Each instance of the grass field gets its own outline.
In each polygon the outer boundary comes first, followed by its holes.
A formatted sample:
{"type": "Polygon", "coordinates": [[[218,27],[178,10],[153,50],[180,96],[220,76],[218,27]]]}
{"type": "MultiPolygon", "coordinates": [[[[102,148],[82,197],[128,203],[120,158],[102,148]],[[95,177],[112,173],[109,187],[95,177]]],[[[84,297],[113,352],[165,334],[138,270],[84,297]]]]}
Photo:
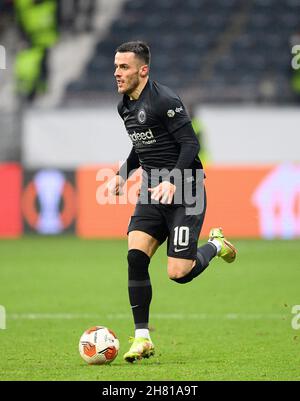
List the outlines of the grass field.
{"type": "Polygon", "coordinates": [[[292,305],[300,305],[300,241],[254,241],[238,240],[234,242],[239,250],[237,262],[229,266],[220,260],[215,260],[203,275],[187,285],[176,284],[167,278],[165,248],[161,248],[154,257],[150,268],[153,290],[151,329],[152,339],[156,346],[156,356],[133,365],[124,362],[121,355],[128,350],[128,337],[134,333],[127,295],[127,270],[126,261],[127,247],[125,241],[86,241],[71,237],[48,238],[27,237],[14,241],[0,240],[0,304],[6,308],[7,320],[6,330],[0,330],[0,380],[176,380],[300,380],[300,331],[292,328],[292,305]],[[92,325],[104,325],[114,330],[120,340],[121,348],[117,359],[109,366],[89,366],[82,361],[78,352],[78,340],[83,331],[92,325]]]}

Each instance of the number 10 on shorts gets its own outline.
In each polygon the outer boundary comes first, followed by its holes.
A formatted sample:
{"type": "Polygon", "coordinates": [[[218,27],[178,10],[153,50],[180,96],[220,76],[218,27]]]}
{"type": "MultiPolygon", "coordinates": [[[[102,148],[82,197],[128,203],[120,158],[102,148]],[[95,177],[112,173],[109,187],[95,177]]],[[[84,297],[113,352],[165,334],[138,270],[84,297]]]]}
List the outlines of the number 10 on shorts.
{"type": "Polygon", "coordinates": [[[189,227],[185,226],[178,226],[174,228],[175,233],[174,238],[174,245],[177,246],[188,246],[189,244],[189,227]]]}

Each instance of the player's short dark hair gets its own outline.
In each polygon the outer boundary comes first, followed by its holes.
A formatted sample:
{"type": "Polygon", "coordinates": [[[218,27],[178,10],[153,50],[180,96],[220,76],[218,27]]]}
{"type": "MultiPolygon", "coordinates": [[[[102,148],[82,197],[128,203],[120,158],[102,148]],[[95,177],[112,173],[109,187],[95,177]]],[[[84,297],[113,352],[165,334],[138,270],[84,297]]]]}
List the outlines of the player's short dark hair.
{"type": "Polygon", "coordinates": [[[132,41],[121,44],[116,50],[116,52],[124,53],[125,52],[131,52],[135,53],[135,55],[143,61],[144,61],[146,65],[150,65],[151,55],[149,46],[145,42],[141,41],[132,41]]]}

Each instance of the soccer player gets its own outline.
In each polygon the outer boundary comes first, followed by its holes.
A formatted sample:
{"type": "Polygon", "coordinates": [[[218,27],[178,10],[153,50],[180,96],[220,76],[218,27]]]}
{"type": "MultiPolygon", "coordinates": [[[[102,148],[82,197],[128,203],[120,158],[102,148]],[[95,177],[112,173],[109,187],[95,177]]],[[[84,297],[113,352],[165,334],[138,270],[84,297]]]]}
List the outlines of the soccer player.
{"type": "Polygon", "coordinates": [[[142,181],[141,190],[134,213],[128,226],[128,282],[129,298],[135,326],[135,336],[129,351],[123,356],[126,361],[131,362],[154,355],[154,346],[149,334],[149,311],[152,295],[152,289],[148,269],[150,261],[158,247],[167,239],[167,252],[168,258],[167,269],[169,278],[177,283],[186,284],[198,276],[206,269],[213,258],[219,256],[229,263],[236,259],[236,251],[232,244],[225,239],[220,228],[211,229],[208,242],[197,249],[197,245],[206,210],[206,197],[203,182],[204,175],[201,162],[198,157],[199,143],[193,130],[190,119],[180,98],[169,88],[149,79],[150,57],[150,49],[146,43],[138,41],[121,44],[117,49],[115,56],[115,75],[118,91],[123,97],[118,106],[118,111],[124,123],[133,146],[127,159],[118,172],[108,183],[109,192],[117,196],[123,193],[122,189],[127,179],[137,168],[142,167],[142,181]]]}

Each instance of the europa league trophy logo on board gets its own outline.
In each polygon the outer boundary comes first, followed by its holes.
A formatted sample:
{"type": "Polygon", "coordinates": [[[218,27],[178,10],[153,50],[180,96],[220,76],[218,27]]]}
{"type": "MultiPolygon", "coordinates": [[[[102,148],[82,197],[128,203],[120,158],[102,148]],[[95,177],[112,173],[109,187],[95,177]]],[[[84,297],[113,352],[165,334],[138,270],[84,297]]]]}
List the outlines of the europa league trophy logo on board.
{"type": "Polygon", "coordinates": [[[64,173],[58,170],[41,170],[37,172],[25,188],[23,195],[22,207],[25,220],[30,227],[41,234],[59,234],[69,227],[75,218],[76,210],[76,196],[75,191],[72,185],[66,178],[64,173]]]}

